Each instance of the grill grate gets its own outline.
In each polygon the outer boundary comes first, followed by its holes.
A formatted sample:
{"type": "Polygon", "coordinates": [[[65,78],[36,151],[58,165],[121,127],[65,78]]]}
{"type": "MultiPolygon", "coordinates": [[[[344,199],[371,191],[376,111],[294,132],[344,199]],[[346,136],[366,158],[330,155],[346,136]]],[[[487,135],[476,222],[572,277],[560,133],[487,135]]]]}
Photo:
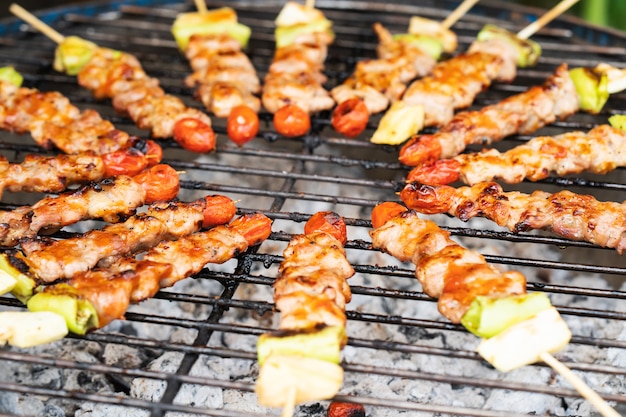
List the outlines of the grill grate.
{"type": "MultiPolygon", "coordinates": [[[[521,370],[504,375],[489,368],[474,351],[476,340],[459,326],[443,321],[436,311],[434,301],[422,293],[410,267],[372,249],[368,234],[370,209],[379,201],[395,199],[407,170],[397,162],[397,149],[339,137],[329,126],[329,113],[312,118],[312,133],[299,140],[281,138],[273,132],[270,115],[263,114],[260,137],[240,149],[227,140],[223,121],[213,118],[218,136],[217,153],[193,156],[170,141],[163,142],[166,162],[184,173],[180,198],[187,201],[206,193],[222,193],[239,200],[239,214],[258,210],[275,220],[269,241],[221,267],[213,267],[129,311],[125,319],[84,337],[70,336],[60,343],[33,349],[0,348],[0,413],[15,415],[167,415],[258,416],[273,412],[255,406],[254,379],[258,372],[254,348],[257,336],[275,327],[277,314],[272,307],[271,288],[284,246],[312,212],[331,208],[344,216],[349,227],[347,253],[358,274],[351,281],[354,301],[347,306],[349,343],[344,352],[345,384],[338,399],[363,403],[372,417],[405,414],[491,416],[586,414],[578,394],[541,363],[528,367],[538,379],[521,370]]],[[[485,253],[487,261],[522,270],[528,276],[529,288],[547,292],[573,329],[572,344],[558,356],[624,413],[626,409],[626,313],[624,309],[626,264],[616,252],[538,233],[511,234],[476,218],[465,224],[444,216],[431,216],[457,238],[485,253]]],[[[198,107],[183,82],[190,68],[177,50],[168,30],[177,12],[190,10],[191,5],[162,0],[129,2],[119,10],[101,3],[51,10],[42,17],[66,35],[75,35],[137,55],[148,73],[159,78],[167,91],[198,107]]],[[[405,29],[411,14],[440,19],[457,4],[452,1],[395,2],[317,1],[334,24],[338,39],[330,48],[326,71],[330,88],[349,75],[357,59],[373,57],[376,40],[370,26],[378,20],[397,33],[405,29]]],[[[562,60],[573,66],[605,62],[624,67],[626,35],[589,26],[575,19],[563,17],[535,36],[545,50],[537,67],[522,70],[512,85],[497,84],[479,96],[474,106],[478,108],[542,82],[562,60]]],[[[96,109],[121,129],[142,135],[128,120],[115,114],[108,103],[95,101],[88,92],[76,86],[75,79],[52,71],[53,43],[11,19],[0,26],[0,65],[13,65],[25,75],[25,85],[45,91],[59,90],[81,107],[96,109]]],[[[254,28],[249,53],[262,78],[271,60],[273,20],[283,2],[228,2],[236,8],[241,22],[254,28]]],[[[459,51],[466,48],[482,25],[490,21],[516,31],[534,17],[537,10],[484,0],[454,27],[459,36],[459,51]]],[[[614,201],[624,201],[626,170],[619,169],[608,175],[555,178],[516,186],[521,190],[566,188],[614,201]]],[[[600,116],[581,114],[542,129],[541,134],[556,134],[575,129],[588,129],[626,108],[626,94],[616,94],[600,116]]],[[[0,150],[13,162],[27,153],[41,152],[28,137],[0,132],[0,150]]],[[[6,194],[1,209],[35,201],[39,196],[6,194]]],[[[325,416],[325,403],[298,407],[297,416],[325,416]]],[[[1,310],[23,308],[14,298],[0,297],[1,310]]],[[[505,149],[529,138],[519,135],[496,145],[505,149]]],[[[57,235],[62,238],[81,231],[70,227],[57,235]]]]}

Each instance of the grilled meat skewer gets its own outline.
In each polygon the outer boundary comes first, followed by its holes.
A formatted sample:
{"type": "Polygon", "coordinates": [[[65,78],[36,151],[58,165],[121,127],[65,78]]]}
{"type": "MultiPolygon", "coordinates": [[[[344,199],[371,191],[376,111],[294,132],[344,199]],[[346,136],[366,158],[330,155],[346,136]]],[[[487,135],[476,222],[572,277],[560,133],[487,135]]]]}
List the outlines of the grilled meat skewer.
{"type": "Polygon", "coordinates": [[[228,118],[227,131],[229,138],[240,146],[254,138],[258,132],[259,126],[258,114],[261,106],[260,100],[256,95],[261,92],[260,82],[255,69],[250,60],[242,50],[247,44],[251,31],[249,27],[238,23],[236,11],[229,7],[222,7],[211,11],[203,10],[197,12],[179,14],[172,27],[172,32],[181,51],[183,51],[194,72],[185,79],[186,86],[196,88],[195,97],[204,104],[206,109],[221,118],[228,118]]]}
{"type": "Polygon", "coordinates": [[[291,1],[286,3],[276,19],[276,48],[272,62],[265,77],[262,94],[262,103],[266,110],[274,114],[274,124],[278,133],[287,136],[299,136],[305,134],[310,128],[309,114],[332,108],[335,102],[322,85],[327,79],[322,72],[324,62],[326,58],[328,46],[334,39],[334,34],[331,29],[332,23],[326,19],[321,11],[291,1]]]}
{"type": "Polygon", "coordinates": [[[409,210],[397,203],[385,202],[375,207],[372,213],[372,244],[402,261],[412,262],[416,266],[415,273],[425,293],[438,299],[437,305],[440,313],[454,323],[462,323],[468,330],[484,339],[478,347],[478,353],[498,369],[504,372],[543,360],[545,355],[562,349],[571,340],[571,332],[546,295],[541,293],[526,294],[526,278],[517,271],[501,271],[486,262],[483,256],[477,252],[466,248],[451,240],[448,232],[441,229],[432,221],[420,219],[415,211],[409,210]]]}
{"type": "Polygon", "coordinates": [[[93,43],[77,37],[72,36],[62,39],[57,48],[54,65],[55,70],[72,75],[77,75],[79,84],[91,91],[97,99],[109,98],[117,112],[127,114],[139,128],[150,130],[153,138],[173,138],[184,148],[194,152],[211,152],[215,146],[215,135],[211,127],[211,121],[208,115],[197,109],[186,106],[180,98],[167,94],[159,85],[159,81],[155,78],[148,76],[135,56],[125,52],[99,47],[93,43]]]}
{"type": "Polygon", "coordinates": [[[417,183],[408,183],[401,192],[400,197],[409,208],[425,213],[447,213],[465,221],[477,216],[484,217],[516,233],[534,229],[546,230],[571,240],[586,241],[603,247],[614,248],[621,254],[626,248],[626,203],[602,202],[589,195],[581,195],[565,190],[553,194],[538,190],[529,195],[519,192],[504,192],[501,186],[494,182],[482,182],[469,187],[454,188],[446,185],[425,185],[417,183]]]}
{"type": "Polygon", "coordinates": [[[522,294],[526,293],[526,280],[522,274],[513,271],[504,273],[487,263],[481,255],[462,246],[450,239],[449,233],[441,229],[433,222],[419,218],[416,212],[398,208],[402,212],[375,228],[371,233],[374,248],[381,248],[403,262],[413,262],[416,266],[416,276],[422,285],[424,292],[437,299],[440,313],[454,323],[459,323],[474,299],[478,295],[499,297],[505,295],[522,294]]]}
{"type": "MultiPolygon", "coordinates": [[[[61,154],[54,156],[46,156],[31,154],[27,155],[21,163],[15,164],[11,163],[5,158],[0,155],[0,199],[4,191],[17,192],[21,191],[30,192],[59,193],[65,190],[70,186],[76,184],[84,184],[91,181],[96,181],[115,175],[125,175],[134,176],[149,166],[153,166],[160,161],[162,153],[160,146],[150,140],[152,144],[147,147],[141,147],[151,154],[146,154],[133,147],[115,151],[108,154],[99,155],[92,152],[84,152],[72,154],[61,154]]],[[[137,145],[146,145],[143,142],[137,145]]]]}
{"type": "Polygon", "coordinates": [[[36,236],[41,230],[52,230],[73,224],[83,219],[101,219],[107,222],[114,223],[133,215],[138,207],[158,201],[170,200],[176,196],[180,185],[176,171],[168,165],[156,165],[137,177],[121,175],[88,184],[75,191],[65,193],[55,197],[46,197],[31,206],[23,206],[11,211],[0,212],[0,246],[14,246],[23,238],[36,236]]]}
{"type": "MultiPolygon", "coordinates": [[[[159,289],[172,286],[177,282],[200,272],[207,263],[217,264],[225,262],[252,246],[260,244],[268,237],[271,231],[271,220],[262,214],[249,214],[236,219],[230,224],[217,226],[212,229],[182,236],[174,241],[163,242],[148,250],[140,260],[130,257],[121,258],[113,265],[105,269],[96,269],[76,274],[64,283],[45,286],[27,302],[31,311],[48,311],[55,305],[55,297],[70,298],[78,305],[76,313],[70,317],[65,314],[69,329],[74,333],[83,334],[90,330],[103,327],[115,319],[122,319],[130,304],[137,303],[153,297],[159,289]]],[[[58,302],[58,309],[65,310],[67,301],[58,302]]]]}
{"type": "Polygon", "coordinates": [[[518,183],[526,179],[536,181],[546,178],[553,172],[560,176],[586,171],[599,174],[604,174],[618,167],[626,166],[626,154],[621,150],[626,149],[626,132],[607,125],[600,125],[587,132],[576,131],[562,134],[554,137],[542,136],[534,138],[523,144],[502,153],[495,149],[485,150],[479,153],[462,154],[449,159],[443,159],[430,164],[416,167],[407,175],[407,181],[436,185],[444,185],[460,180],[469,185],[487,181],[501,180],[507,183],[518,183]]]}
{"type": "Polygon", "coordinates": [[[342,218],[334,212],[318,212],[309,219],[304,228],[304,234],[293,237],[284,251],[284,258],[279,268],[279,275],[274,284],[274,300],[281,314],[279,331],[262,335],[257,343],[260,371],[256,387],[257,396],[261,404],[269,406],[282,406],[288,413],[296,403],[331,398],[340,389],[343,378],[343,369],[338,365],[341,348],[346,344],[345,327],[346,323],[345,304],[350,301],[351,291],[346,281],[355,273],[347,260],[343,246],[346,241],[346,227],[342,218]]]}
{"type": "Polygon", "coordinates": [[[93,152],[97,154],[105,154],[129,147],[137,138],[132,137],[126,132],[116,129],[111,122],[102,119],[100,115],[94,110],[89,109],[82,111],[72,104],[67,97],[58,92],[42,92],[38,90],[21,87],[9,81],[0,79],[0,128],[20,133],[29,132],[35,141],[46,150],[56,148],[68,154],[87,152],[93,152]]]}
{"type": "MultiPolygon", "coordinates": [[[[235,212],[234,202],[224,196],[208,196],[189,203],[182,202],[156,203],[150,205],[146,211],[130,217],[122,223],[110,224],[99,230],[92,230],[80,236],[56,241],[47,240],[42,238],[24,240],[20,242],[22,251],[15,254],[26,269],[26,273],[38,282],[50,283],[59,279],[68,278],[93,268],[97,265],[102,267],[112,265],[122,256],[139,252],[150,248],[164,240],[173,240],[204,228],[226,223],[231,220],[235,212]]],[[[14,265],[18,270],[20,265],[14,265]]]]}
{"type": "Polygon", "coordinates": [[[431,135],[419,135],[414,137],[401,148],[399,160],[406,165],[415,166],[434,162],[439,159],[452,157],[459,154],[470,144],[489,144],[516,133],[525,134],[531,133],[558,119],[563,119],[578,111],[578,94],[569,73],[567,64],[563,64],[558,67],[553,75],[546,80],[542,86],[535,86],[522,93],[507,98],[496,104],[491,105],[477,111],[469,111],[457,113],[437,132],[431,135]]]}

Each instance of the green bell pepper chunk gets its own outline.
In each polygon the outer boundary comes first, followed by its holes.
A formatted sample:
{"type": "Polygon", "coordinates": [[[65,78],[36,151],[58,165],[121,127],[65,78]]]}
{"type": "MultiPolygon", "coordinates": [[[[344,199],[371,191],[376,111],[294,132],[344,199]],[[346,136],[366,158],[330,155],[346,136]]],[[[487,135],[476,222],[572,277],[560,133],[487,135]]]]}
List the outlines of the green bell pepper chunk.
{"type": "Polygon", "coordinates": [[[199,35],[220,34],[225,33],[240,43],[243,49],[247,46],[251,33],[250,27],[236,22],[224,22],[208,24],[189,25],[179,24],[175,22],[172,28],[172,33],[180,50],[184,51],[188,44],[190,37],[197,34],[199,35]]]}
{"type": "Polygon", "coordinates": [[[590,69],[581,67],[572,69],[568,72],[575,86],[578,96],[580,109],[593,114],[599,113],[609,98],[608,85],[608,78],[605,74],[597,73],[590,69]]]}
{"type": "Polygon", "coordinates": [[[515,295],[504,297],[477,296],[471,304],[468,310],[462,318],[461,322],[467,330],[480,337],[487,338],[493,337],[514,324],[524,321],[542,311],[551,307],[551,303],[548,297],[543,293],[528,293],[530,294],[515,295]]]}
{"type": "Polygon", "coordinates": [[[27,306],[30,311],[47,311],[56,313],[64,317],[68,328],[72,332],[76,334],[83,335],[91,329],[98,327],[98,313],[89,301],[82,299],[77,295],[72,287],[66,284],[58,284],[34,295],[28,301],[27,306]]]}
{"type": "Polygon", "coordinates": [[[331,326],[320,329],[315,329],[299,332],[290,332],[279,331],[268,334],[261,335],[257,343],[257,350],[259,365],[262,366],[266,358],[273,354],[293,355],[314,358],[338,364],[340,360],[340,352],[346,338],[345,329],[341,326],[331,326]]]}
{"type": "Polygon", "coordinates": [[[610,125],[617,129],[619,129],[625,132],[626,132],[626,115],[617,115],[617,114],[612,116],[608,118],[610,125]]]}
{"type": "Polygon", "coordinates": [[[23,80],[23,76],[12,67],[10,66],[0,68],[0,80],[8,81],[18,87],[22,85],[23,80]]]}
{"type": "Polygon", "coordinates": [[[37,282],[21,271],[28,271],[28,268],[20,258],[19,252],[13,251],[0,254],[0,271],[5,277],[14,279],[15,282],[10,292],[25,305],[27,301],[32,295],[37,282]]]}
{"type": "Polygon", "coordinates": [[[393,35],[393,39],[400,41],[408,42],[416,45],[426,53],[431,56],[437,60],[439,60],[444,48],[441,41],[434,37],[422,35],[410,34],[397,34],[393,35]]]}
{"type": "Polygon", "coordinates": [[[96,44],[75,36],[69,36],[62,41],[58,46],[55,52],[55,58],[53,66],[56,71],[63,72],[69,75],[77,75],[80,71],[89,61],[98,47],[96,44]]]}
{"type": "Polygon", "coordinates": [[[477,36],[477,41],[486,41],[492,39],[502,39],[508,42],[511,46],[515,48],[517,52],[517,65],[522,68],[535,65],[537,62],[541,54],[541,48],[539,44],[531,40],[518,38],[515,34],[494,25],[486,24],[477,36]]]}
{"type": "Polygon", "coordinates": [[[289,26],[280,26],[276,28],[275,33],[276,47],[279,48],[293,44],[299,35],[320,32],[324,32],[334,36],[332,29],[332,22],[326,19],[321,19],[308,23],[289,26]]]}

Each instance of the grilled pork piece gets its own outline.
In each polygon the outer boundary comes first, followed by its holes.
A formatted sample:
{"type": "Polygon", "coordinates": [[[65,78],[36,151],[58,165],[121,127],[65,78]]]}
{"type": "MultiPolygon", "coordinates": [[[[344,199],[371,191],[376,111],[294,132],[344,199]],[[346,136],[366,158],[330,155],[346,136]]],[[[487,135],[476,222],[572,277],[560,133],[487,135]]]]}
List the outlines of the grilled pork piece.
{"type": "Polygon", "coordinates": [[[134,215],[122,223],[108,225],[101,230],[93,230],[80,236],[56,241],[41,239],[23,240],[21,244],[23,259],[29,270],[29,274],[36,280],[49,283],[58,279],[69,278],[97,266],[111,266],[122,256],[139,252],[153,247],[163,240],[172,240],[196,232],[202,228],[225,223],[231,220],[235,211],[234,204],[230,199],[220,196],[211,196],[188,203],[182,202],[154,203],[144,212],[134,215]]]}
{"type": "Polygon", "coordinates": [[[626,149],[626,132],[607,125],[600,125],[586,133],[578,131],[562,134],[554,137],[544,136],[534,138],[523,144],[502,153],[495,149],[485,150],[479,153],[462,154],[450,159],[439,160],[432,164],[416,167],[409,174],[406,180],[435,185],[443,185],[460,180],[469,185],[499,179],[507,183],[518,183],[527,178],[533,181],[544,179],[554,172],[560,176],[586,171],[599,174],[604,174],[620,167],[626,166],[626,154],[621,150],[626,149]]]}
{"type": "Polygon", "coordinates": [[[406,84],[416,77],[423,76],[430,73],[436,64],[435,58],[425,52],[413,42],[393,39],[392,35],[379,23],[375,23],[374,29],[379,38],[379,44],[377,48],[378,59],[363,60],[357,63],[354,73],[340,85],[331,90],[332,96],[338,104],[356,97],[363,100],[370,114],[375,114],[385,110],[389,106],[390,102],[394,102],[400,98],[406,89],[406,84]]]}
{"type": "Polygon", "coordinates": [[[482,182],[469,187],[432,186],[415,183],[408,183],[399,195],[408,208],[425,213],[448,213],[464,221],[477,216],[484,217],[516,233],[534,229],[546,230],[568,239],[589,242],[603,247],[614,248],[621,254],[626,248],[626,203],[601,202],[589,195],[581,195],[565,190],[552,194],[542,191],[536,191],[529,195],[519,192],[504,192],[501,186],[494,182],[482,182]]]}
{"type": "Polygon", "coordinates": [[[500,39],[492,39],[488,41],[475,41],[467,52],[440,63],[435,66],[431,75],[415,81],[409,86],[401,100],[412,105],[421,104],[424,109],[424,126],[441,126],[451,120],[455,109],[463,108],[469,106],[478,94],[491,85],[492,81],[510,82],[516,76],[516,64],[517,60],[514,49],[505,41],[500,39]]]}
{"type": "Polygon", "coordinates": [[[408,210],[386,221],[383,225],[376,225],[371,234],[373,247],[381,249],[404,262],[412,262],[416,267],[415,275],[422,285],[425,293],[437,299],[440,313],[454,323],[459,323],[474,299],[479,295],[500,297],[507,295],[526,293],[526,279],[521,273],[514,271],[502,272],[486,262],[481,254],[461,246],[449,238],[449,232],[442,230],[434,222],[419,218],[415,211],[408,210]]]}
{"type": "Polygon", "coordinates": [[[148,250],[141,260],[130,257],[123,258],[106,269],[99,269],[83,272],[71,277],[66,283],[44,287],[43,293],[60,294],[67,292],[72,296],[88,300],[96,310],[98,316],[97,327],[102,327],[116,319],[122,319],[130,303],[137,303],[154,296],[159,289],[168,287],[185,278],[198,273],[209,263],[217,264],[225,262],[254,245],[258,245],[268,237],[271,231],[271,220],[262,214],[251,214],[240,217],[228,225],[217,226],[209,230],[186,235],[173,242],[163,242],[148,250]]]}
{"type": "Polygon", "coordinates": [[[165,93],[159,85],[158,80],[147,75],[136,58],[130,54],[105,48],[94,48],[91,58],[78,74],[78,81],[80,85],[92,91],[96,99],[111,98],[117,112],[128,114],[140,129],[149,129],[154,138],[168,138],[172,137],[184,147],[192,151],[207,152],[213,149],[215,145],[214,134],[210,128],[211,122],[209,116],[197,109],[186,106],[181,99],[165,93]],[[185,130],[185,123],[190,124],[194,128],[185,130]]]}
{"type": "Polygon", "coordinates": [[[55,197],[48,196],[31,206],[18,207],[16,210],[0,212],[0,246],[14,246],[23,238],[36,236],[42,229],[55,230],[85,219],[100,219],[112,223],[120,221],[135,213],[135,209],[145,204],[150,204],[156,201],[165,201],[173,199],[178,193],[180,186],[178,175],[175,170],[168,165],[156,165],[134,177],[120,175],[86,185],[74,191],[65,193],[55,197]]]}
{"type": "Polygon", "coordinates": [[[271,113],[275,113],[284,106],[291,104],[295,105],[306,112],[311,113],[329,109],[334,106],[334,101],[322,85],[327,79],[322,72],[327,53],[327,49],[334,39],[330,34],[321,32],[314,32],[297,36],[291,44],[277,48],[267,74],[264,80],[262,99],[263,106],[271,113]]]}
{"type": "Polygon", "coordinates": [[[71,155],[60,155],[53,157],[31,154],[27,155],[21,164],[12,164],[5,158],[0,156],[0,198],[5,190],[12,192],[44,192],[49,193],[65,191],[69,185],[84,183],[104,178],[105,165],[101,157],[92,153],[83,153],[71,155]]]}
{"type": "Polygon", "coordinates": [[[162,155],[162,149],[154,141],[143,141],[139,140],[131,147],[106,154],[97,154],[91,151],[71,154],[61,154],[54,156],[47,156],[28,154],[21,163],[11,163],[5,158],[0,155],[0,199],[5,190],[12,192],[34,192],[57,193],[64,191],[71,185],[82,184],[103,179],[115,175],[136,175],[150,166],[154,166],[160,162],[162,155]],[[135,145],[144,150],[139,150],[135,145]]]}
{"type": "Polygon", "coordinates": [[[82,111],[70,103],[68,98],[57,92],[42,92],[38,90],[18,87],[7,81],[0,80],[0,128],[20,133],[29,132],[35,141],[41,146],[46,149],[56,148],[68,154],[78,153],[90,151],[99,154],[105,154],[130,146],[132,139],[127,133],[116,129],[111,122],[102,119],[96,111],[90,109],[82,111]]]}
{"type": "Polygon", "coordinates": [[[254,95],[261,91],[260,81],[252,64],[247,56],[241,50],[241,44],[236,40],[225,34],[217,35],[194,35],[190,38],[185,54],[194,72],[186,78],[185,83],[190,87],[198,87],[196,95],[208,110],[212,112],[218,117],[228,117],[233,107],[245,104],[256,112],[260,111],[260,99],[254,95]]]}
{"type": "Polygon", "coordinates": [[[542,86],[534,86],[522,93],[507,98],[496,104],[485,107],[478,111],[457,112],[436,134],[416,136],[404,145],[400,152],[399,160],[406,165],[417,166],[443,158],[450,158],[461,153],[469,144],[488,144],[515,133],[528,134],[558,119],[563,119],[578,111],[578,95],[569,73],[567,64],[563,64],[558,67],[553,75],[546,80],[542,86]]]}
{"type": "Polygon", "coordinates": [[[320,212],[313,217],[309,224],[312,230],[305,228],[305,234],[296,236],[292,239],[283,253],[284,259],[279,268],[279,276],[274,283],[274,297],[276,305],[281,313],[280,330],[300,330],[311,329],[320,325],[345,327],[346,319],[344,310],[346,302],[350,301],[351,293],[346,281],[354,274],[354,270],[347,260],[343,246],[345,239],[345,223],[342,231],[337,232],[324,228],[314,229],[317,219],[329,218],[332,224],[343,224],[343,219],[333,212],[320,212]]]}

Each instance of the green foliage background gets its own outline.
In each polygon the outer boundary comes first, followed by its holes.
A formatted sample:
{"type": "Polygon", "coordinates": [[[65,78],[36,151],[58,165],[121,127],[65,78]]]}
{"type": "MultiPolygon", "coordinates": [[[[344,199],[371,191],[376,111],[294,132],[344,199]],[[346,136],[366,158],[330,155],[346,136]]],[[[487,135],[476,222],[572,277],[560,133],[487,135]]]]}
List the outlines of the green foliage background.
{"type": "MultiPolygon", "coordinates": [[[[577,4],[572,7],[570,13],[578,16],[590,22],[598,25],[611,27],[623,30],[626,30],[626,0],[580,0],[577,4]]],[[[558,0],[519,0],[519,3],[549,9],[558,3],[558,0]]]]}

